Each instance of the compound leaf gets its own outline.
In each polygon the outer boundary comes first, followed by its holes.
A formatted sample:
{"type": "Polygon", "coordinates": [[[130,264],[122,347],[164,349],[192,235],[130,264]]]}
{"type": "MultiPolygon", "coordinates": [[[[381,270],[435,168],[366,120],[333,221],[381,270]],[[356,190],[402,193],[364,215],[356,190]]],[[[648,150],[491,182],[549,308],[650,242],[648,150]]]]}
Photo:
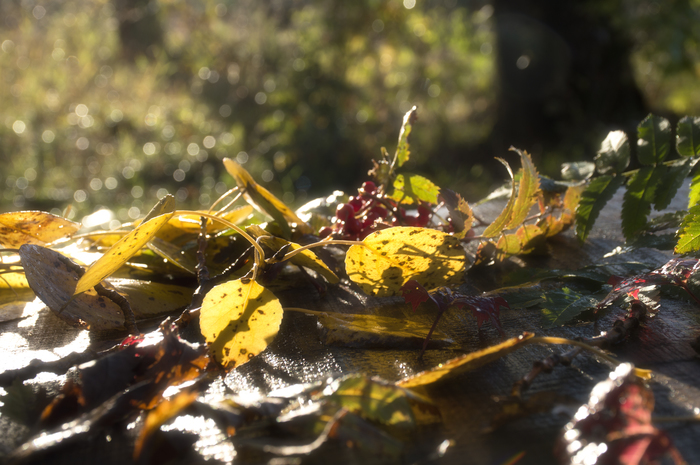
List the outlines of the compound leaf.
{"type": "Polygon", "coordinates": [[[273,293],[252,280],[239,279],[216,286],[206,294],[200,312],[200,329],[208,344],[211,352],[216,361],[227,370],[243,364],[264,350],[277,334],[283,315],[283,308],[273,293]]]}
{"type": "Polygon", "coordinates": [[[700,202],[700,172],[696,173],[691,182],[689,196],[688,209],[696,205],[700,202]]]}
{"type": "Polygon", "coordinates": [[[690,209],[683,221],[678,232],[678,241],[676,246],[674,252],[678,254],[685,254],[700,250],[700,205],[696,205],[690,209]]]}
{"type": "Polygon", "coordinates": [[[23,244],[36,244],[41,245],[73,235],[82,225],[49,213],[37,211],[18,212],[0,214],[0,246],[8,248],[17,248],[23,244]]]}
{"type": "Polygon", "coordinates": [[[465,267],[465,252],[457,238],[437,230],[414,227],[394,227],[374,232],[366,237],[360,244],[352,246],[347,252],[345,262],[347,274],[351,280],[359,285],[364,293],[381,297],[396,295],[401,292],[401,288],[409,279],[414,279],[428,289],[461,283],[465,267]]]}
{"type": "Polygon", "coordinates": [[[629,164],[630,160],[630,149],[627,135],[622,131],[618,130],[609,132],[609,133],[602,143],[595,160],[596,168],[600,174],[609,174],[607,173],[619,174],[623,172],[629,164]]]}
{"type": "Polygon", "coordinates": [[[638,125],[638,144],[637,153],[639,162],[643,165],[654,165],[663,161],[669,151],[670,145],[671,126],[668,120],[659,116],[650,114],[638,125]]]}
{"type": "Polygon", "coordinates": [[[514,228],[520,225],[525,220],[531,208],[537,201],[537,197],[540,192],[539,181],[539,176],[530,156],[527,152],[511,147],[511,149],[520,155],[522,162],[522,173],[520,180],[517,196],[513,208],[511,217],[506,227],[508,229],[514,228]]]}
{"type": "Polygon", "coordinates": [[[626,239],[630,239],[636,233],[644,228],[647,222],[647,217],[651,211],[651,207],[659,181],[666,172],[666,167],[661,165],[657,166],[644,166],[633,176],[624,195],[621,215],[622,221],[622,232],[626,239]]]}
{"type": "Polygon", "coordinates": [[[695,117],[685,116],[677,123],[677,134],[676,145],[678,153],[682,156],[687,157],[692,157],[700,155],[700,117],[695,117]]]}
{"type": "Polygon", "coordinates": [[[593,308],[598,303],[592,297],[580,294],[566,287],[560,290],[556,290],[542,294],[541,298],[545,301],[542,304],[542,325],[544,329],[560,326],[571,320],[587,309],[593,308]]]}
{"type": "Polygon", "coordinates": [[[606,204],[623,184],[624,180],[624,176],[614,176],[604,175],[592,180],[588,186],[582,194],[576,210],[576,234],[582,242],[588,237],[600,212],[606,204]]]}
{"type": "Polygon", "coordinates": [[[654,195],[654,206],[655,210],[659,211],[667,208],[673,199],[694,165],[693,160],[689,158],[674,161],[666,170],[659,182],[654,195]]]}

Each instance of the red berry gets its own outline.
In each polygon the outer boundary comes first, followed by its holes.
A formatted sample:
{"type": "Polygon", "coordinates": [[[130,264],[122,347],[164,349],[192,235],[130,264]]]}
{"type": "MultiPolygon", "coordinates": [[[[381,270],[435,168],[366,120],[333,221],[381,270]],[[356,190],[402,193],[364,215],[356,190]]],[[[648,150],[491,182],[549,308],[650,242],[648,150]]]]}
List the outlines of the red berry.
{"type": "Polygon", "coordinates": [[[354,212],[360,211],[363,207],[364,206],[364,202],[358,197],[351,197],[349,201],[348,200],[348,204],[352,206],[354,210],[354,212]]]}
{"type": "Polygon", "coordinates": [[[340,221],[347,221],[350,217],[354,218],[354,208],[349,204],[339,204],[336,211],[336,218],[340,221]]]}
{"type": "Polygon", "coordinates": [[[354,217],[350,217],[345,223],[345,229],[348,233],[352,234],[356,234],[360,232],[362,228],[362,224],[355,218],[354,217]]]}
{"type": "Polygon", "coordinates": [[[318,234],[318,236],[322,239],[327,237],[334,231],[329,227],[325,227],[325,226],[321,228],[318,234]]]}
{"type": "Polygon", "coordinates": [[[376,190],[377,190],[375,183],[371,181],[367,181],[362,184],[362,186],[360,189],[360,193],[364,195],[365,196],[372,196],[376,194],[376,190]]]}

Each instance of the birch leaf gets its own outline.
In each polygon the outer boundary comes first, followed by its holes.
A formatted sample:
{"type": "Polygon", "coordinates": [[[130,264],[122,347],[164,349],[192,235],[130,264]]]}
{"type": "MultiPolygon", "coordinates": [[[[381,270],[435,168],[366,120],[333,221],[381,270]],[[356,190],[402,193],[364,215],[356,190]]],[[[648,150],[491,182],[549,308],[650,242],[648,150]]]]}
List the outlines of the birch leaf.
{"type": "Polygon", "coordinates": [[[436,230],[413,227],[395,227],[374,232],[365,238],[361,244],[353,245],[347,252],[345,262],[347,274],[351,280],[359,285],[364,293],[381,297],[399,295],[402,287],[408,280],[414,279],[428,289],[462,283],[466,260],[464,251],[458,239],[448,234],[436,230]]]}
{"type": "Polygon", "coordinates": [[[141,224],[122,238],[113,246],[100,258],[89,267],[77,283],[73,295],[77,295],[91,288],[116,271],[144,246],[150,239],[154,237],[161,227],[169,221],[173,214],[172,212],[152,218],[148,221],[141,224]]]}
{"type": "Polygon", "coordinates": [[[19,212],[0,214],[0,246],[8,248],[17,248],[23,244],[37,244],[41,245],[73,235],[82,225],[49,213],[34,211],[19,212]]]}
{"type": "Polygon", "coordinates": [[[208,344],[211,352],[216,361],[227,370],[242,365],[264,350],[277,334],[283,315],[283,309],[275,295],[251,279],[245,282],[239,279],[216,286],[205,296],[200,313],[200,329],[208,344]]]}

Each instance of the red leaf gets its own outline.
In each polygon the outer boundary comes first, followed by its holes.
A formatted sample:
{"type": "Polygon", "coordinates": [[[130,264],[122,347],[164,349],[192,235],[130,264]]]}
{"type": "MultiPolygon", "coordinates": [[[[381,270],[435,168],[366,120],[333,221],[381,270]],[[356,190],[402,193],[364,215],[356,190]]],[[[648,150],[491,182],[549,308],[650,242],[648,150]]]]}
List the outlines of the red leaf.
{"type": "Polygon", "coordinates": [[[490,322],[492,326],[498,330],[499,334],[505,335],[500,322],[500,306],[510,308],[506,300],[502,297],[491,297],[463,296],[461,295],[455,299],[455,304],[465,305],[472,310],[472,314],[477,320],[479,330],[484,322],[490,322]]]}
{"type": "Polygon", "coordinates": [[[402,294],[406,302],[411,304],[414,313],[420,304],[432,298],[431,297],[427,290],[419,283],[415,280],[409,280],[401,287],[402,294]]]}

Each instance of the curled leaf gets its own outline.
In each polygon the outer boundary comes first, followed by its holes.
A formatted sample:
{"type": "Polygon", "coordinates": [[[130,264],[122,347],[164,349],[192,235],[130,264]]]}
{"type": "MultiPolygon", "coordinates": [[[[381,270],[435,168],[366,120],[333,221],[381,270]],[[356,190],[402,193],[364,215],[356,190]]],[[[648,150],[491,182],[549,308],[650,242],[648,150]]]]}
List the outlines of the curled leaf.
{"type": "Polygon", "coordinates": [[[520,155],[522,163],[522,174],[520,180],[517,197],[513,206],[512,214],[505,228],[510,229],[521,225],[526,218],[532,206],[537,202],[537,198],[540,193],[539,182],[539,176],[530,156],[527,152],[511,147],[511,149],[520,155]]]}
{"type": "Polygon", "coordinates": [[[273,293],[251,280],[240,280],[230,281],[215,287],[205,296],[200,313],[200,328],[216,361],[227,370],[243,364],[264,350],[277,334],[283,315],[282,307],[273,293]]]}
{"type": "Polygon", "coordinates": [[[465,252],[457,238],[436,230],[413,227],[396,227],[374,232],[365,238],[362,243],[351,247],[347,252],[345,261],[347,274],[353,282],[357,283],[366,294],[382,297],[396,295],[400,292],[402,286],[410,279],[414,279],[426,288],[434,288],[440,285],[458,284],[462,281],[465,268],[465,252]]]}

